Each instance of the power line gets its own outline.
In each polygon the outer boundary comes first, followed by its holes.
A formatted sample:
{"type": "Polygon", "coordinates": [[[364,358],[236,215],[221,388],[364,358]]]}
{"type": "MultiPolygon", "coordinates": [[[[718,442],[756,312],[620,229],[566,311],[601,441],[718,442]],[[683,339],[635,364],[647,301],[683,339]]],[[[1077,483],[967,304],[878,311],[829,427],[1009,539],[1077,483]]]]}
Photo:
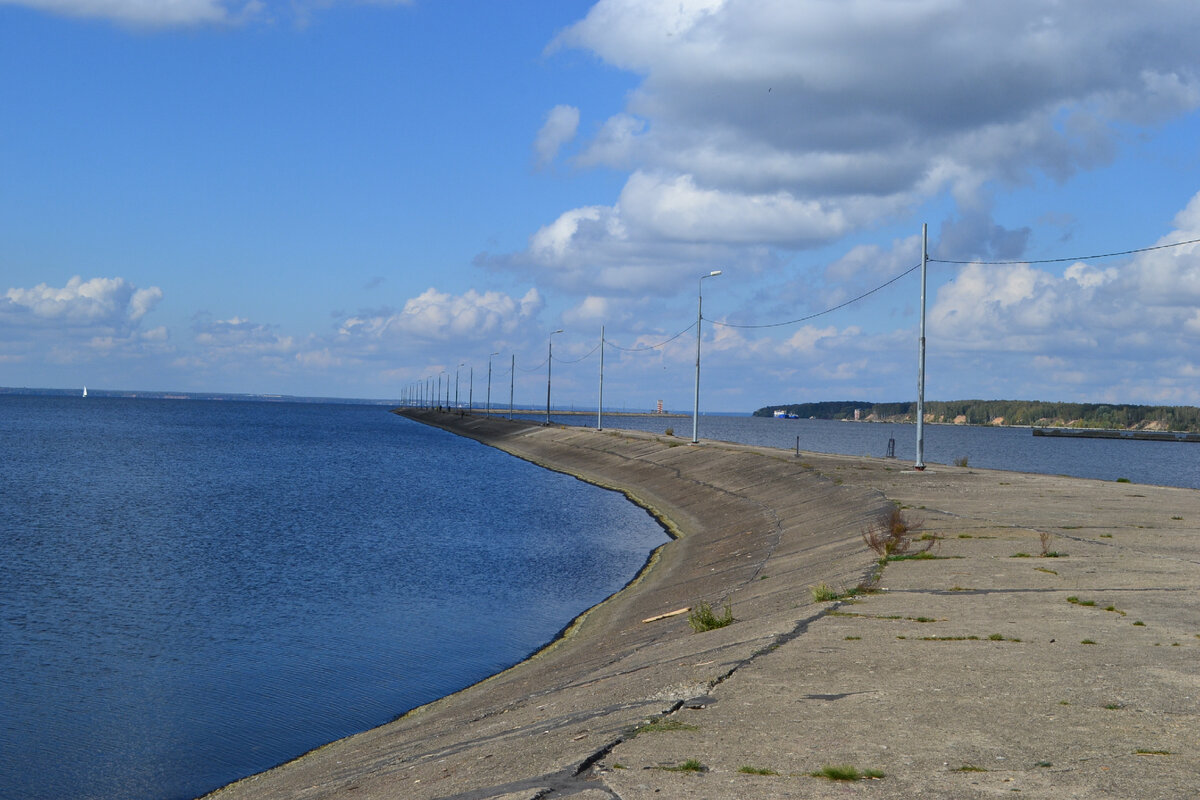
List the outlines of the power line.
{"type": "Polygon", "coordinates": [[[806,321],[834,312],[861,300],[885,288],[918,269],[921,265],[917,264],[882,284],[858,296],[840,304],[801,318],[784,322],[755,325],[747,325],[730,323],[712,319],[704,318],[714,324],[729,327],[747,329],[752,329],[778,327],[795,324],[806,321]]]}
{"type": "Polygon", "coordinates": [[[663,347],[683,335],[689,332],[697,326],[694,322],[690,326],[664,341],[657,344],[643,347],[631,348],[627,348],[617,345],[610,341],[604,343],[617,350],[633,353],[646,352],[663,347]]]}
{"type": "Polygon", "coordinates": [[[600,347],[600,342],[593,349],[583,356],[577,359],[571,360],[556,359],[560,364],[569,365],[579,363],[585,360],[595,353],[600,347]]]}
{"type": "Polygon", "coordinates": [[[1056,263],[1092,260],[1147,252],[1191,244],[1200,243],[1200,239],[1195,239],[1184,241],[1123,251],[1083,256],[1035,260],[1016,260],[994,261],[966,260],[956,260],[929,258],[930,262],[957,264],[1003,265],[1056,263]]]}

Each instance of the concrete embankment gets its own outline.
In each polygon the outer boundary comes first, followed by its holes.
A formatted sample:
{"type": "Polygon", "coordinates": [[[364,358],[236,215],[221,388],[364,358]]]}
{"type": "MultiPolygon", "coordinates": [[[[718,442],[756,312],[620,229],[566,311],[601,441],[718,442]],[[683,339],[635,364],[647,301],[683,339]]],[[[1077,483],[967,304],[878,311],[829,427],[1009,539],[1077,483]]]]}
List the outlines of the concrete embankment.
{"type": "Polygon", "coordinates": [[[650,434],[550,427],[425,412],[408,415],[601,485],[620,489],[665,520],[680,538],[663,547],[635,583],[583,617],[566,638],[513,669],[377,729],[341,741],[215,793],[218,798],[579,798],[822,798],[861,794],[879,798],[1028,796],[1050,798],[1171,798],[1200,796],[1200,492],[940,466],[916,474],[894,460],[839,457],[709,442],[698,445],[650,434]],[[897,504],[939,542],[935,559],[888,563],[877,592],[838,602],[815,602],[810,587],[852,588],[873,571],[875,556],[862,545],[861,530],[897,504]],[[684,615],[657,617],[701,602],[732,607],[735,623],[695,634],[684,615]],[[833,764],[883,772],[879,780],[834,782],[810,774],[833,764]],[[702,771],[678,770],[693,761],[702,771]]]}

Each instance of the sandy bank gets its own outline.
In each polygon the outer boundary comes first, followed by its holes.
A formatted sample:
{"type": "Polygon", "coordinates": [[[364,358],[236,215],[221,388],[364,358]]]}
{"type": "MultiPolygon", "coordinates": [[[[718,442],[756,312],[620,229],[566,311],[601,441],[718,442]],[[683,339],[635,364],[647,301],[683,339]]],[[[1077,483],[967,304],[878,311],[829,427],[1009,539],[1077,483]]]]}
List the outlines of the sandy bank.
{"type": "Polygon", "coordinates": [[[492,679],[372,731],[331,744],[295,762],[220,790],[219,798],[447,798],[840,797],[855,793],[885,798],[1030,796],[1052,798],[1191,797],[1200,785],[1200,546],[1200,492],[937,466],[920,475],[895,461],[818,455],[706,442],[698,446],[650,434],[541,427],[492,419],[425,414],[413,417],[476,438],[527,459],[625,492],[672,523],[679,534],[639,582],[590,612],[567,641],[492,679]],[[888,564],[880,592],[851,603],[815,603],[810,586],[852,587],[871,569],[873,558],[859,539],[865,524],[896,501],[942,539],[939,559],[888,564]],[[716,605],[728,598],[738,622],[726,628],[695,635],[682,615],[644,624],[645,619],[705,600],[716,605]],[[844,785],[808,776],[829,763],[885,772],[884,779],[844,785]],[[639,722],[665,718],[680,729],[632,735],[639,722]],[[663,770],[690,759],[705,765],[699,774],[663,770]],[[1041,559],[1040,532],[1063,557],[1041,559]],[[751,776],[743,766],[778,773],[751,776]]]}

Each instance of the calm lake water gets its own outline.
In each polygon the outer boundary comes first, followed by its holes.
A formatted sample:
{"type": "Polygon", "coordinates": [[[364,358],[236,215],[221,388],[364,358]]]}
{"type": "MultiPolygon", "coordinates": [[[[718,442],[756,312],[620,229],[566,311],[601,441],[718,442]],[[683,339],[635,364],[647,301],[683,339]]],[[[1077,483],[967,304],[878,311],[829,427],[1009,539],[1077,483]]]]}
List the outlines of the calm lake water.
{"type": "MultiPolygon", "coordinates": [[[[1029,428],[1007,428],[980,426],[925,425],[924,461],[928,465],[951,464],[965,456],[970,466],[1111,480],[1126,478],[1136,483],[1200,488],[1200,443],[1097,439],[1067,439],[1032,436],[1029,428]]],[[[913,464],[916,451],[916,426],[912,424],[860,423],[802,419],[792,420],[744,416],[700,415],[699,437],[794,450],[797,440],[804,451],[885,457],[889,439],[894,439],[897,461],[913,464]]],[[[692,417],[605,416],[604,428],[627,428],[661,433],[672,427],[676,436],[691,441],[692,417]]],[[[552,420],[558,424],[596,427],[596,415],[552,415],[552,420]]]]}
{"type": "Polygon", "coordinates": [[[482,445],[396,416],[377,406],[8,396],[0,398],[0,794],[4,798],[191,798],[343,736],[375,726],[514,664],[555,636],[572,618],[626,584],[666,537],[656,521],[621,495],[542,469],[482,445]]]}

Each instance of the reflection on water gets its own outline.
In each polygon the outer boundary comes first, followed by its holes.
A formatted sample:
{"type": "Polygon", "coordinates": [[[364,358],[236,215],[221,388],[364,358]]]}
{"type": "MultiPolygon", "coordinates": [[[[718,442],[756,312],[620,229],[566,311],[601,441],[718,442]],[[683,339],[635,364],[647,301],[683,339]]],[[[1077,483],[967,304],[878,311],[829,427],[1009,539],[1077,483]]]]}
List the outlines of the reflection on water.
{"type": "Polygon", "coordinates": [[[19,798],[189,798],[353,732],[374,726],[507,667],[540,646],[577,615],[629,581],[665,536],[658,524],[622,496],[534,466],[483,445],[397,417],[381,407],[81,398],[0,397],[0,526],[0,796],[19,798]]]}

